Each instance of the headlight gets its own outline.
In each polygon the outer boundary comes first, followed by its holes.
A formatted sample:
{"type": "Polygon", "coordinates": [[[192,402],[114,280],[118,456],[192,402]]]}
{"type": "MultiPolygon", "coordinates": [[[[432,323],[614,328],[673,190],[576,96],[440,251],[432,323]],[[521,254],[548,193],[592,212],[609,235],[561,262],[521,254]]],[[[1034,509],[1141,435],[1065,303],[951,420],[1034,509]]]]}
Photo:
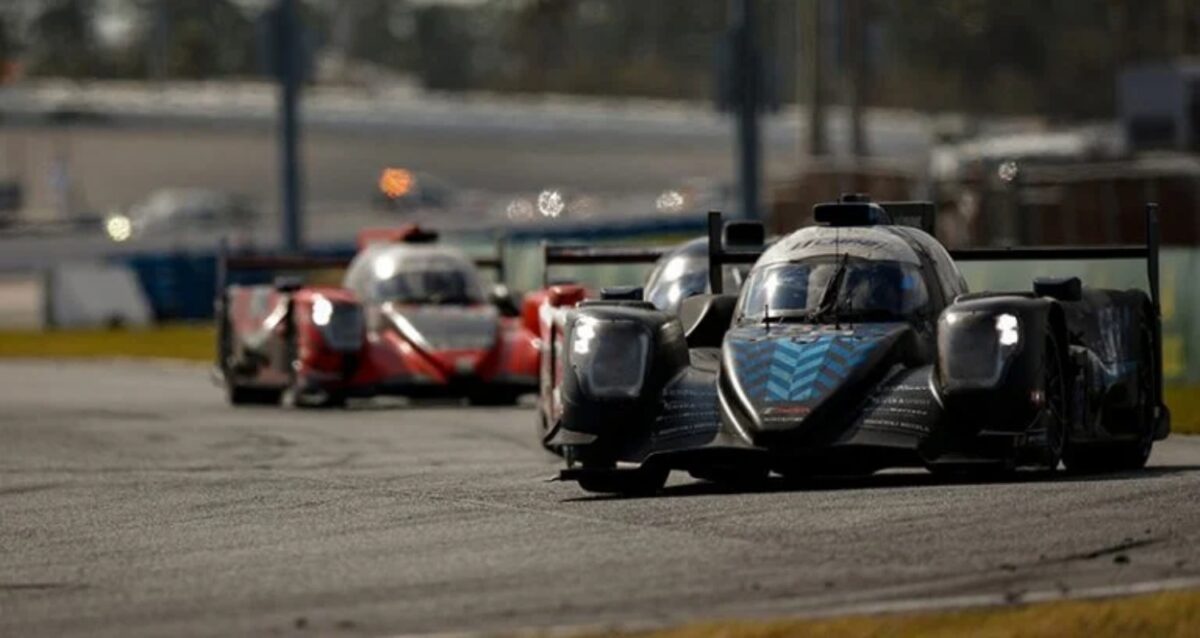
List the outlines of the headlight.
{"type": "Polygon", "coordinates": [[[325,343],[330,349],[340,352],[355,352],[361,347],[363,336],[363,322],[360,308],[357,304],[343,303],[334,303],[324,296],[316,295],[313,300],[311,319],[313,323],[320,331],[325,343]]]}
{"type": "Polygon", "coordinates": [[[650,335],[646,328],[635,322],[601,320],[582,315],[572,324],[570,360],[582,389],[589,396],[600,399],[636,398],[641,392],[647,367],[648,352],[650,347],[650,335]]]}
{"type": "Polygon", "coordinates": [[[995,327],[998,333],[998,340],[1001,346],[1013,346],[1018,344],[1020,340],[1020,325],[1017,317],[1011,314],[1005,313],[996,317],[995,323],[995,327]]]}
{"type": "Polygon", "coordinates": [[[324,327],[329,324],[333,314],[333,305],[326,297],[317,295],[313,301],[312,320],[318,326],[324,327]]]}
{"type": "Polygon", "coordinates": [[[1021,326],[1018,317],[1010,313],[995,314],[984,311],[952,311],[944,314],[938,330],[940,372],[943,383],[954,382],[980,387],[992,387],[1000,381],[1009,363],[1015,356],[1019,346],[1021,326]]]}

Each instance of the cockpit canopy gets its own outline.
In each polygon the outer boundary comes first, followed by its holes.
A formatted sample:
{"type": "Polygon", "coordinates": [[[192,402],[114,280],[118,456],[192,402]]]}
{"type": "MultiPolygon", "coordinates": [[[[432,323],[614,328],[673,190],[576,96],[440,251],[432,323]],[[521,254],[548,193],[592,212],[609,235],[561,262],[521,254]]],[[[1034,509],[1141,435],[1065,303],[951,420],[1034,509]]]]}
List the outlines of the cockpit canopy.
{"type": "Polygon", "coordinates": [[[910,227],[876,225],[843,227],[818,226],[801,229],[782,239],[765,252],[753,268],[740,296],[737,313],[738,320],[743,322],[790,321],[825,323],[840,321],[902,321],[934,316],[942,309],[935,305],[966,291],[965,283],[945,249],[925,232],[910,227]]]}
{"type": "Polygon", "coordinates": [[[364,249],[352,262],[346,274],[344,285],[355,292],[362,300],[375,303],[392,302],[407,304],[471,305],[485,303],[486,295],[482,280],[474,263],[462,253],[444,246],[433,245],[377,244],[364,249]]]}
{"type": "Polygon", "coordinates": [[[929,294],[918,266],[898,261],[870,261],[857,258],[815,257],[800,262],[775,264],[754,270],[741,297],[740,318],[752,320],[795,320],[817,323],[838,320],[867,321],[902,321],[926,311],[929,304],[929,294]]]}
{"type": "MultiPolygon", "coordinates": [[[[689,297],[709,293],[707,238],[699,238],[686,243],[661,258],[656,264],[648,278],[644,295],[645,299],[661,310],[672,313],[676,313],[682,300],[689,297]]],[[[724,271],[724,289],[733,292],[739,288],[748,270],[747,266],[727,266],[724,271]]]]}

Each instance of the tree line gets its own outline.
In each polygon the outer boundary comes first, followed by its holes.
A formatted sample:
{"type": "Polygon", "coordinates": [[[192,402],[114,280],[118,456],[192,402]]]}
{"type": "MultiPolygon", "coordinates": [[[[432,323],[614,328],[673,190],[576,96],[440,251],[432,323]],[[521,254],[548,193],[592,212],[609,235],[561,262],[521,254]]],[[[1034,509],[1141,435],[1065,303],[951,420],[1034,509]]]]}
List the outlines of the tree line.
{"type": "MultiPolygon", "coordinates": [[[[1200,5],[1191,0],[860,0],[861,29],[848,31],[846,3],[838,0],[759,0],[760,40],[768,56],[773,93],[780,102],[807,101],[805,49],[818,42],[830,101],[836,103],[843,91],[851,41],[866,62],[861,99],[869,105],[928,110],[1045,114],[1066,118],[1104,117],[1114,112],[1114,78],[1125,65],[1200,54],[1200,5]],[[819,1],[822,15],[814,24],[812,8],[819,1]]],[[[624,95],[703,100],[713,99],[728,15],[728,0],[502,0],[451,4],[395,0],[305,0],[301,2],[306,46],[318,60],[334,58],[351,67],[411,77],[430,90],[624,95]]],[[[264,71],[262,0],[0,0],[0,57],[18,62],[26,76],[81,78],[223,78],[260,76],[264,71]],[[116,6],[131,26],[121,42],[106,41],[99,27],[116,6]]],[[[339,72],[315,78],[339,82],[339,72]]]]}

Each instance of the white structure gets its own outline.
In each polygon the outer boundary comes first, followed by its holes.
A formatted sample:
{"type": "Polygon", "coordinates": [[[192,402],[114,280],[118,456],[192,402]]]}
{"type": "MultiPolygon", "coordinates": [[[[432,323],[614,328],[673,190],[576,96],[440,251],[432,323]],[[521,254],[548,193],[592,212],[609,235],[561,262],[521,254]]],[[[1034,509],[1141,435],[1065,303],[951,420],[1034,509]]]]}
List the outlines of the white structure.
{"type": "Polygon", "coordinates": [[[1200,150],[1200,61],[1181,61],[1172,63],[1134,67],[1122,72],[1118,84],[1118,111],[1130,147],[1134,150],[1165,149],[1188,151],[1200,150]]]}
{"type": "Polygon", "coordinates": [[[153,320],[152,310],[134,272],[129,267],[100,263],[77,263],[59,266],[51,270],[46,280],[48,299],[46,306],[46,325],[59,328],[94,327],[112,326],[140,327],[149,325],[153,320]]]}

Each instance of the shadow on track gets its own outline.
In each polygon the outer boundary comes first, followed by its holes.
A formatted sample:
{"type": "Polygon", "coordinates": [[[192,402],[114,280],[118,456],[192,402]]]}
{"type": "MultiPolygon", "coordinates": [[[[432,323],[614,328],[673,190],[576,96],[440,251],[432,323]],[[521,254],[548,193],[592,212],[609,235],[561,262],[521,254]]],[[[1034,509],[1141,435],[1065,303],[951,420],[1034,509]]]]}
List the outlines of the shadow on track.
{"type": "Polygon", "coordinates": [[[585,494],[565,499],[561,502],[583,502],[632,498],[675,498],[701,496],[766,493],[882,489],[942,486],[970,486],[1042,483],[1099,482],[1157,479],[1183,473],[1200,471],[1200,465],[1180,465],[1176,466],[1154,467],[1133,471],[1102,474],[1086,474],[1061,471],[1022,471],[992,476],[959,476],[935,474],[919,470],[858,476],[824,476],[799,479],[772,477],[752,486],[717,483],[699,480],[685,484],[669,486],[654,495],[633,497],[599,494],[585,494]]]}

